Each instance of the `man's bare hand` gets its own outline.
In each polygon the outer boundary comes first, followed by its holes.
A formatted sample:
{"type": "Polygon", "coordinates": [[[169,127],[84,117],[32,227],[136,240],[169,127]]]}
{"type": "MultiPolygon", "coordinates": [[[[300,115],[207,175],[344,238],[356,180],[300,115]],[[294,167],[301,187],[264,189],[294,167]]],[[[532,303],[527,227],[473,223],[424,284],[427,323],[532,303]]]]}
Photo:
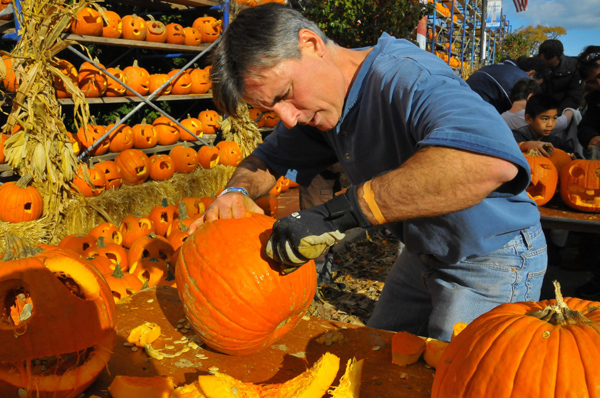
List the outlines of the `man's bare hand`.
{"type": "Polygon", "coordinates": [[[204,223],[218,219],[241,218],[245,216],[246,212],[252,212],[262,214],[265,212],[249,197],[239,192],[231,192],[215,199],[208,207],[203,215],[192,223],[187,231],[190,236],[198,227],[204,223]]]}

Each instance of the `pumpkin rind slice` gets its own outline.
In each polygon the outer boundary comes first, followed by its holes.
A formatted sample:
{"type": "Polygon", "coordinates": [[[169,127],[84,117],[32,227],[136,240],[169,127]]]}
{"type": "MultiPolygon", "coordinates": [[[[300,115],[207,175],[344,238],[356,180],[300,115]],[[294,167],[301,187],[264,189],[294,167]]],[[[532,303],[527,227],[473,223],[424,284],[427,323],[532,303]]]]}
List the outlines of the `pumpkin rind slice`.
{"type": "Polygon", "coordinates": [[[288,381],[283,383],[267,385],[259,385],[241,381],[222,373],[218,373],[213,376],[200,376],[198,380],[202,391],[208,398],[316,398],[321,397],[328,391],[338,372],[340,359],[336,355],[326,352],[310,369],[288,381]]]}
{"type": "Polygon", "coordinates": [[[338,386],[331,390],[329,392],[332,398],[359,398],[360,394],[361,378],[364,359],[357,361],[353,358],[347,362],[345,374],[341,378],[338,386]]]}

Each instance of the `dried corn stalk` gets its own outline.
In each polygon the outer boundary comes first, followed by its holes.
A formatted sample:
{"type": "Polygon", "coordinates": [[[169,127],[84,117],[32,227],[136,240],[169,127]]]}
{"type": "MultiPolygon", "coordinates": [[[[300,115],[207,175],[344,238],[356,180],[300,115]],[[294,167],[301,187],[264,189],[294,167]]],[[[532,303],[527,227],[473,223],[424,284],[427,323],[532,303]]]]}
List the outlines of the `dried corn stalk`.
{"type": "MultiPolygon", "coordinates": [[[[21,82],[14,98],[4,131],[10,134],[15,126],[21,127],[5,143],[5,151],[8,164],[19,174],[32,174],[34,178],[34,186],[39,189],[44,199],[44,216],[56,221],[64,215],[63,201],[72,195],[68,185],[77,169],[77,160],[69,141],[54,87],[55,78],[63,80],[67,90],[73,94],[75,123],[79,126],[86,124],[89,117],[89,107],[81,90],[54,65],[55,55],[76,42],[64,41],[60,38],[77,13],[90,4],[88,0],[72,2],[68,0],[21,0],[22,15],[17,15],[21,28],[18,33],[20,37],[12,52],[7,55],[13,58],[13,67],[21,82]]],[[[0,69],[0,74],[7,72],[0,69]]]]}
{"type": "Polygon", "coordinates": [[[240,105],[240,110],[238,110],[239,118],[229,117],[221,122],[221,129],[223,137],[226,141],[235,141],[241,148],[243,157],[248,156],[262,140],[261,134],[257,125],[250,116],[247,105],[240,105]]]}

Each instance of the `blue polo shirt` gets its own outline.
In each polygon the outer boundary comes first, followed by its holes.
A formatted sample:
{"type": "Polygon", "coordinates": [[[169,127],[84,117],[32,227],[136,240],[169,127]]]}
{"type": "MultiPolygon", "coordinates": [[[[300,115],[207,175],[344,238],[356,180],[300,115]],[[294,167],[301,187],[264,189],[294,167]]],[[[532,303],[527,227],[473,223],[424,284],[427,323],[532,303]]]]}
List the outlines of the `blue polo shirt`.
{"type": "Polygon", "coordinates": [[[440,216],[391,223],[387,226],[398,235],[410,252],[430,254],[447,263],[455,263],[473,255],[484,255],[500,248],[523,229],[538,223],[540,215],[535,204],[524,191],[530,180],[529,167],[516,142],[511,131],[496,110],[484,101],[440,59],[405,40],[395,38],[384,33],[365,60],[359,71],[347,97],[342,116],[334,129],[325,133],[309,126],[297,126],[289,130],[280,123],[253,152],[273,170],[303,185],[308,185],[314,176],[328,166],[339,161],[353,184],[358,184],[399,167],[419,149],[428,146],[442,146],[475,152],[505,159],[518,166],[519,172],[514,180],[501,186],[481,202],[469,208],[440,216]]]}

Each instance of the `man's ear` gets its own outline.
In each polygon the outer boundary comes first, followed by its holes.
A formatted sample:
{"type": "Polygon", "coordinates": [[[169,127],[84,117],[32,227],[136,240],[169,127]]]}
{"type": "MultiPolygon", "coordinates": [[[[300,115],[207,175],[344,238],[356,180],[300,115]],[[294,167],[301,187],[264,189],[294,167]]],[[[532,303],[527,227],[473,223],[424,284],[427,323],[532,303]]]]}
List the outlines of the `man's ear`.
{"type": "Polygon", "coordinates": [[[321,38],[314,32],[308,29],[301,29],[298,34],[299,36],[299,47],[308,51],[313,52],[320,56],[322,56],[325,52],[326,48],[325,44],[321,38]]]}

